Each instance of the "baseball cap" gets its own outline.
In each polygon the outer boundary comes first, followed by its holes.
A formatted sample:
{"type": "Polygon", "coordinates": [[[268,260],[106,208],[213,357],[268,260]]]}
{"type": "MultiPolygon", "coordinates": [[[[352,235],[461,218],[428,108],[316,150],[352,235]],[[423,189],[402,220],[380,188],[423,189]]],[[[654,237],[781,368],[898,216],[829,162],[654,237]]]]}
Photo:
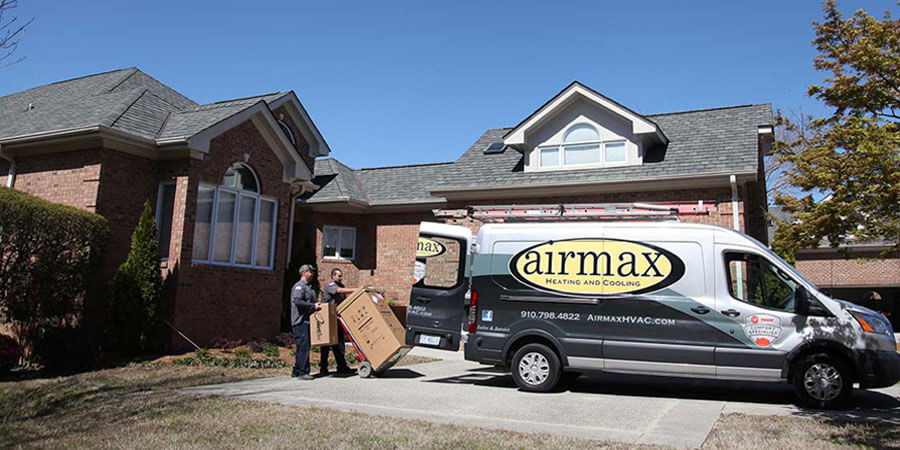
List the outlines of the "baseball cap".
{"type": "Polygon", "coordinates": [[[307,271],[311,272],[315,272],[315,268],[312,265],[308,264],[303,264],[299,269],[298,273],[302,273],[307,271]]]}

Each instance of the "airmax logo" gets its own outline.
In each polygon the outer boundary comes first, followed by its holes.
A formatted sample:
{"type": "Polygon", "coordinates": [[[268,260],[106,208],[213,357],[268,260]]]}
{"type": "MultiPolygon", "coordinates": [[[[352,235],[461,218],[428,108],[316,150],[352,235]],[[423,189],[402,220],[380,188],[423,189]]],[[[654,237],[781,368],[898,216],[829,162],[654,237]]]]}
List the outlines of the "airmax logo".
{"type": "Polygon", "coordinates": [[[678,281],[684,274],[684,263],[671,252],[652,245],[629,241],[597,238],[584,238],[571,240],[549,241],[523,250],[511,258],[509,265],[510,274],[520,282],[540,290],[569,295],[598,295],[637,294],[661,289],[678,281]]]}
{"type": "Polygon", "coordinates": [[[434,240],[422,237],[418,237],[416,256],[418,258],[426,258],[439,256],[446,251],[446,246],[441,243],[434,240]]]}

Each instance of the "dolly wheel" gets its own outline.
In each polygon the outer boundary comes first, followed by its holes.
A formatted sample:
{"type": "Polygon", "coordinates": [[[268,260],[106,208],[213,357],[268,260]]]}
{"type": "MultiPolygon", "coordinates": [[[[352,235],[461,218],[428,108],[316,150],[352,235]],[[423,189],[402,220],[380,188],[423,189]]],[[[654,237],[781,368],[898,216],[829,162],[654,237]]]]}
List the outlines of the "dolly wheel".
{"type": "Polygon", "coordinates": [[[372,366],[369,361],[363,361],[358,369],[358,373],[361,378],[366,378],[371,377],[374,371],[372,366]]]}

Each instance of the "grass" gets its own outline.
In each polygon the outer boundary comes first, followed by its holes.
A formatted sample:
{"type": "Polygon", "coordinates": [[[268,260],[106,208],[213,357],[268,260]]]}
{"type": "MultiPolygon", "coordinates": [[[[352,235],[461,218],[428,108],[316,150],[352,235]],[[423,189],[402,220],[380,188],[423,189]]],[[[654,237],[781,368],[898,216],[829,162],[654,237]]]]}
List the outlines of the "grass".
{"type": "MultiPolygon", "coordinates": [[[[529,448],[606,448],[629,449],[637,447],[624,443],[603,442],[540,434],[528,434],[440,424],[329,410],[245,401],[228,398],[194,396],[177,392],[182,387],[286,374],[286,369],[249,369],[156,365],[133,366],[55,378],[0,382],[0,448],[64,448],[290,448],[423,448],[438,449],[463,448],[506,449],[529,448]]],[[[702,448],[711,449],[754,448],[879,448],[900,446],[900,429],[886,422],[843,421],[835,419],[785,416],[757,416],[730,414],[721,418],[702,448]]]]}

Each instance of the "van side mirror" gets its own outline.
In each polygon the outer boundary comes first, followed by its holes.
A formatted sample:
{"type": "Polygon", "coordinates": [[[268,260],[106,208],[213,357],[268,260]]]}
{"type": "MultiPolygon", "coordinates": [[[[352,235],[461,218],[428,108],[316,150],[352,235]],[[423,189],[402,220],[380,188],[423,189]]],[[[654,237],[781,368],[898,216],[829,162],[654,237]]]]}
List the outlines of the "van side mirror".
{"type": "Polygon", "coordinates": [[[805,287],[799,286],[795,294],[796,313],[805,316],[831,316],[830,312],[813,296],[809,292],[805,287]]]}

